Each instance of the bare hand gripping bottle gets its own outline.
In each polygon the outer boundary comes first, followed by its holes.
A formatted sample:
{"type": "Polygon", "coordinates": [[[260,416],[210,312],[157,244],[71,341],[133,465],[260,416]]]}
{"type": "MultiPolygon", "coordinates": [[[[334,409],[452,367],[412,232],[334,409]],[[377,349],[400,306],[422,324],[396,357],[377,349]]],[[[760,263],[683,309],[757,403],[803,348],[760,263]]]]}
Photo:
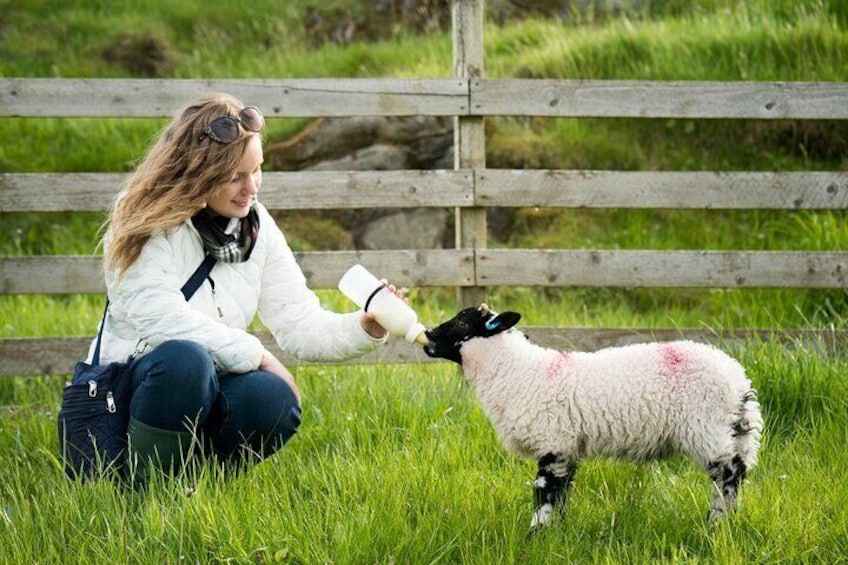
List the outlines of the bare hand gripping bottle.
{"type": "Polygon", "coordinates": [[[418,322],[417,314],[410,306],[392,292],[366,269],[358,264],[353,266],[343,275],[338,284],[339,290],[366,312],[372,312],[377,322],[393,335],[403,337],[409,342],[425,345],[429,342],[424,333],[426,329],[424,325],[418,322]]]}

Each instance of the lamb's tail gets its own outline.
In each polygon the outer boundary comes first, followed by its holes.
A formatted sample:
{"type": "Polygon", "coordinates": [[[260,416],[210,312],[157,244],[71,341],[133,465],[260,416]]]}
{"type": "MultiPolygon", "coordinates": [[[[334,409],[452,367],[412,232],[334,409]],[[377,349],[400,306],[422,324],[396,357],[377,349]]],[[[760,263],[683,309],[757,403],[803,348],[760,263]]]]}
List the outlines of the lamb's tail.
{"type": "Polygon", "coordinates": [[[754,389],[749,389],[740,397],[740,406],[739,417],[733,428],[737,454],[742,460],[749,471],[757,462],[757,454],[759,449],[763,426],[763,421],[759,403],[754,389]]]}

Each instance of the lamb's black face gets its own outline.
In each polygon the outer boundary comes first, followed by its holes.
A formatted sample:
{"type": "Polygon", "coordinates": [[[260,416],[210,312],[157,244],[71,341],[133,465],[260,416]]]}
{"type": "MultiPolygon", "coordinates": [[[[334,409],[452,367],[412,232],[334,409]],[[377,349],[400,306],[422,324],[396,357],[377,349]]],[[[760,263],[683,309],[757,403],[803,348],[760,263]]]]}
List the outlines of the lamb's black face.
{"type": "Polygon", "coordinates": [[[520,319],[520,314],[513,312],[505,312],[499,315],[489,309],[485,304],[478,307],[472,307],[462,310],[452,319],[426,332],[429,344],[424,347],[425,353],[431,357],[448,359],[461,365],[460,348],[465,341],[475,337],[488,337],[498,334],[514,326],[520,319]]]}

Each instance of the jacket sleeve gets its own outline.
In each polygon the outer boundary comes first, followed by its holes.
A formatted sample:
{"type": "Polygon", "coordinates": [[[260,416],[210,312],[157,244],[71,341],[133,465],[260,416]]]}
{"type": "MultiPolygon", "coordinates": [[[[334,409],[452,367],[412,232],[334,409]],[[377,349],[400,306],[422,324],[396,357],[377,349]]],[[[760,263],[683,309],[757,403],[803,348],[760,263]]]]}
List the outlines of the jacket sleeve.
{"type": "Polygon", "coordinates": [[[241,373],[257,369],[264,349],[258,338],[241,329],[230,327],[190,306],[183,296],[180,290],[185,281],[174,259],[174,252],[164,236],[154,236],[145,245],[140,256],[119,279],[115,271],[107,272],[107,289],[113,314],[124,318],[132,327],[141,340],[153,347],[172,339],[192,340],[211,353],[217,366],[224,371],[241,373]]]}
{"type": "Polygon", "coordinates": [[[268,228],[262,232],[267,239],[268,250],[262,276],[262,289],[259,305],[260,318],[273,335],[282,350],[298,358],[311,361],[338,361],[358,356],[371,351],[386,341],[386,337],[379,339],[371,337],[361,326],[361,311],[343,314],[326,310],[321,307],[318,297],[307,286],[306,280],[281,232],[266,211],[262,220],[268,228]]]}

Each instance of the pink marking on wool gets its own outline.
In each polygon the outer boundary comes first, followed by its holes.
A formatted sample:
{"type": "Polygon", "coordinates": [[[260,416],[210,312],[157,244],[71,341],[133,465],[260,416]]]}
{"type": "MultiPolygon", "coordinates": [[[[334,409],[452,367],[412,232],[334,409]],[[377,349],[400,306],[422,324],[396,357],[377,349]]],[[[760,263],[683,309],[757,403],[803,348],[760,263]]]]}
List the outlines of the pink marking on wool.
{"type": "Polygon", "coordinates": [[[561,374],[563,368],[568,362],[570,357],[570,353],[564,351],[560,351],[551,363],[548,368],[547,373],[547,378],[551,379],[561,374]]]}
{"type": "Polygon", "coordinates": [[[659,349],[663,360],[663,364],[665,368],[671,376],[675,376],[679,374],[685,361],[685,356],[678,348],[672,345],[662,345],[659,349]]]}

